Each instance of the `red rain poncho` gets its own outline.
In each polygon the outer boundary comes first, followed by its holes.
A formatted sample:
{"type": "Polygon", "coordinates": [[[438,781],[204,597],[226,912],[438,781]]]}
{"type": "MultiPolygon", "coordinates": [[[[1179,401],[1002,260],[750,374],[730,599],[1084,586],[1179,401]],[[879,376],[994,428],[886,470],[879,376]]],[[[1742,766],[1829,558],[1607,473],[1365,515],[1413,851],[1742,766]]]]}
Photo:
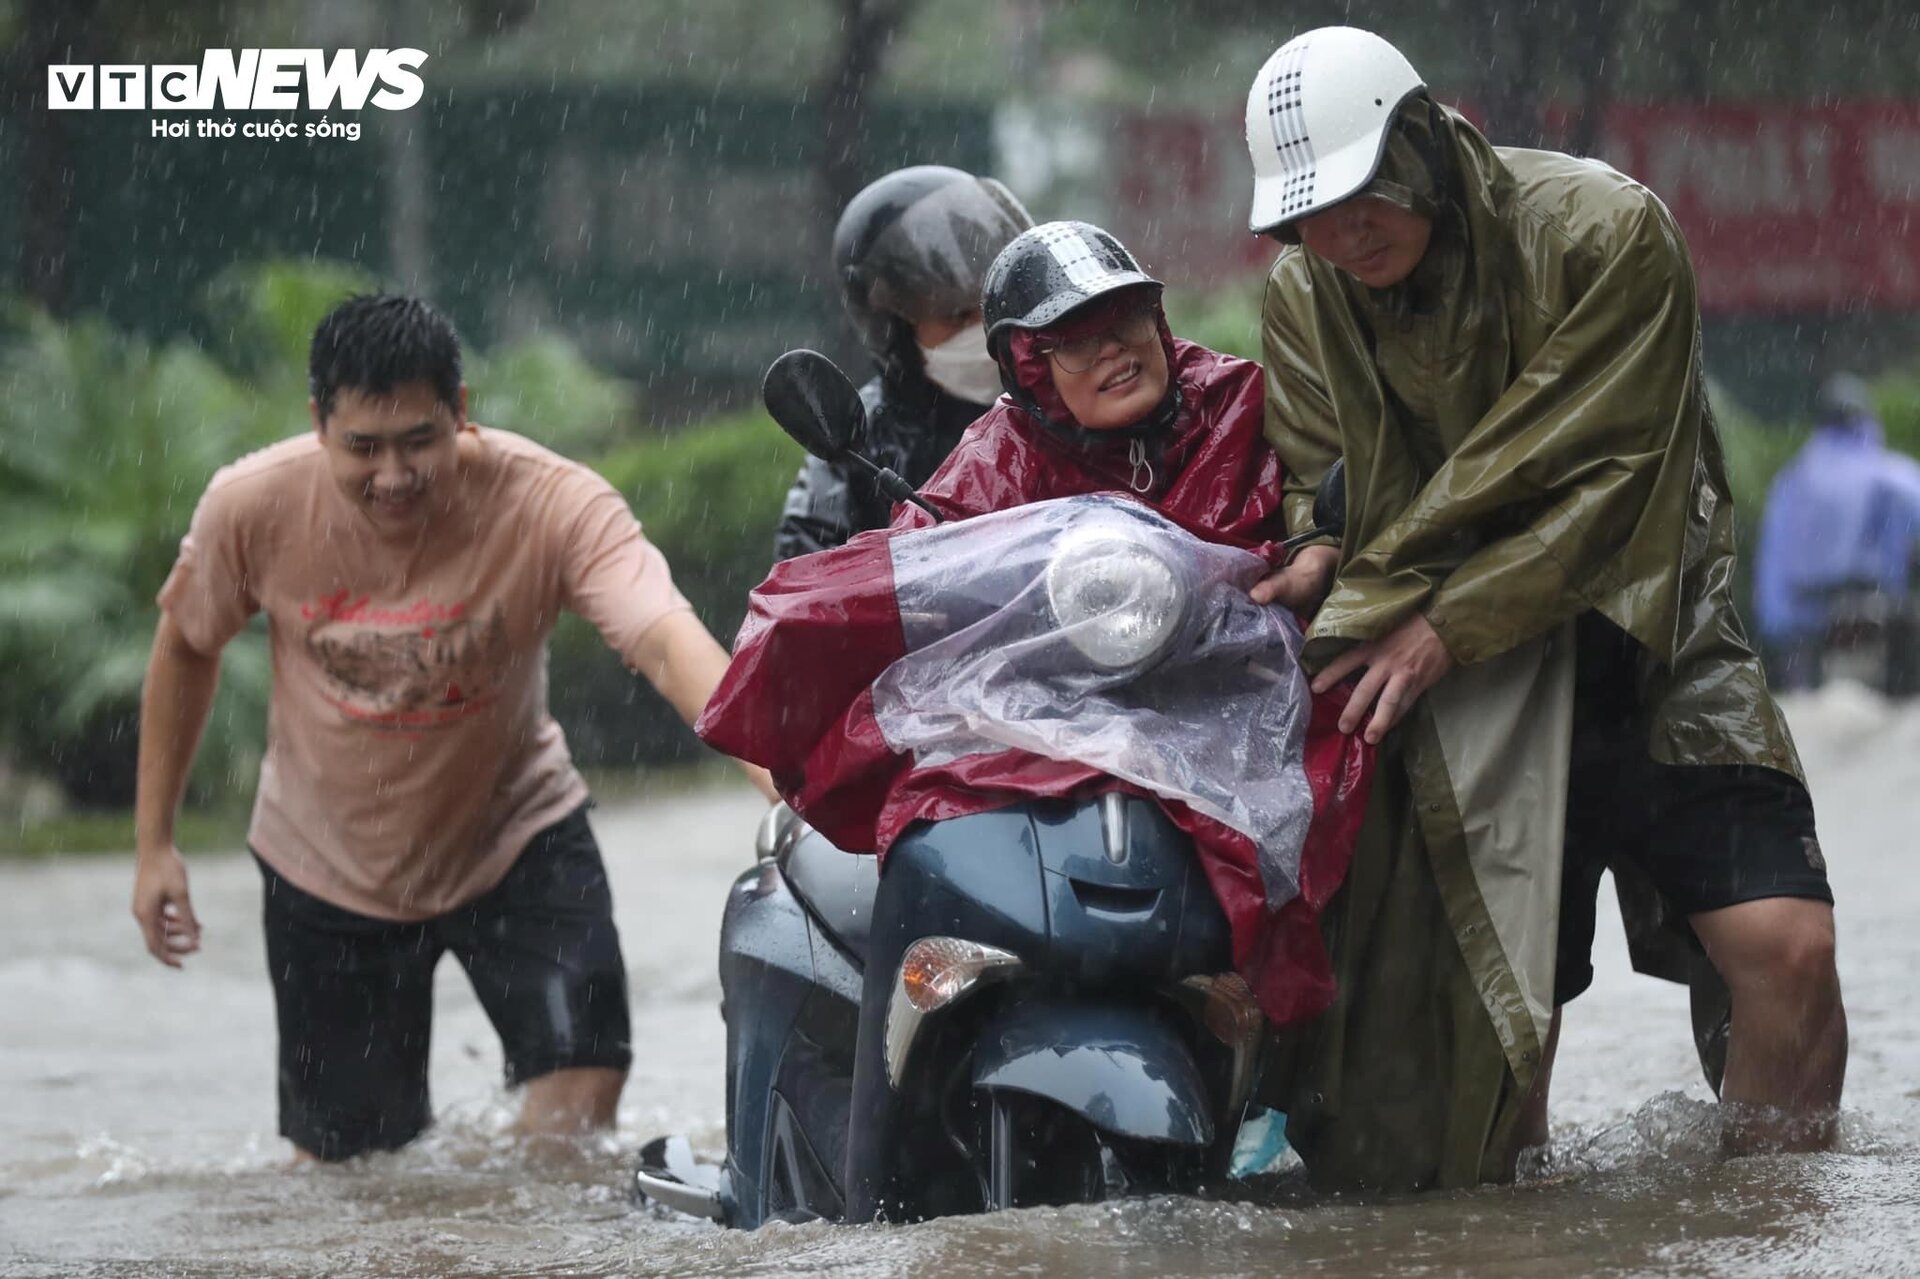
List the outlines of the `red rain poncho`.
{"type": "MultiPolygon", "coordinates": [[[[696,726],[700,736],[719,751],[766,766],[793,808],[838,846],[884,853],[911,825],[1002,808],[1030,798],[1092,795],[1112,788],[1144,793],[1085,766],[1011,750],[925,767],[889,748],[874,717],[872,684],[906,650],[892,583],[891,537],[931,522],[909,505],[898,509],[893,528],[860,535],[843,547],[782,562],[753,594],[729,670],[696,726]]],[[[1252,840],[1176,801],[1156,800],[1190,837],[1232,927],[1234,961],[1269,1018],[1279,1024],[1315,1014],[1332,1001],[1333,977],[1318,925],[1320,911],[1343,879],[1366,802],[1373,751],[1336,727],[1346,689],[1316,700],[1303,759],[1315,806],[1301,858],[1299,894],[1276,912],[1268,908],[1252,840]]],[[[1148,452],[1155,482],[1141,497],[1172,520],[1206,540],[1265,552],[1283,533],[1281,467],[1262,435],[1264,382],[1258,365],[1165,338],[1181,397],[1173,425],[1148,452]]],[[[974,424],[921,494],[946,517],[962,518],[1056,497],[1130,490],[1129,440],[1076,431],[1054,432],[1005,399],[974,424]]]]}

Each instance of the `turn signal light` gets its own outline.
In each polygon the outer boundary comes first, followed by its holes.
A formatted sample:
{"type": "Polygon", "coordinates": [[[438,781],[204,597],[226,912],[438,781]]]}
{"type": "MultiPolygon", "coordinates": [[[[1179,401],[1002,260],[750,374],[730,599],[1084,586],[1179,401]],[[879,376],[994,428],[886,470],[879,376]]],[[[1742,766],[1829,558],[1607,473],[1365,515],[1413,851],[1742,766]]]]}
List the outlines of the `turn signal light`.
{"type": "Polygon", "coordinates": [[[1237,972],[1216,975],[1188,977],[1181,985],[1200,997],[1199,1017],[1207,1030],[1225,1045],[1251,1044],[1264,1030],[1264,1018],[1247,982],[1237,972]]]}
{"type": "Polygon", "coordinates": [[[908,947],[901,962],[887,1009],[885,1028],[885,1060],[890,1084],[898,1088],[924,1018],[967,994],[984,982],[1010,976],[1023,966],[1019,957],[1005,950],[957,938],[936,936],[919,939],[908,947]]]}
{"type": "Polygon", "coordinates": [[[899,972],[899,990],[918,1013],[932,1012],[958,998],[989,972],[1020,965],[1018,957],[1002,949],[951,937],[928,937],[914,942],[905,953],[899,972]]]}

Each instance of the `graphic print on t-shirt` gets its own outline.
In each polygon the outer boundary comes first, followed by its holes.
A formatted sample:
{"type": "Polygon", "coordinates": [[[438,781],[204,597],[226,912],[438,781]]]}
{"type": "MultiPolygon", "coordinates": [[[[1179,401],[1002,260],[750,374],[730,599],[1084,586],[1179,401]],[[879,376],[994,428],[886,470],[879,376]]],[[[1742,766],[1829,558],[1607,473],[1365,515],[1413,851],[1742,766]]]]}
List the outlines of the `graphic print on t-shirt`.
{"type": "Polygon", "coordinates": [[[494,704],[511,658],[503,605],[496,603],[487,618],[474,617],[466,600],[445,604],[425,599],[397,607],[371,605],[368,598],[341,591],[301,608],[301,616],[308,624],[304,644],[329,683],[328,700],[351,719],[382,729],[419,730],[446,725],[494,704]]]}

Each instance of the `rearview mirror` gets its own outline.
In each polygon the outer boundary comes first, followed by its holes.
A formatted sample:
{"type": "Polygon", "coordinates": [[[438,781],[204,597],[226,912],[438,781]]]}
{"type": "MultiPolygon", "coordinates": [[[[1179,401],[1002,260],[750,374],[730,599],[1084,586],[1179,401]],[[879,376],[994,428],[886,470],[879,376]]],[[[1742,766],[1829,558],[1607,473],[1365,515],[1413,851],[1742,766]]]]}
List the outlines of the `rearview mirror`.
{"type": "Polygon", "coordinates": [[[847,460],[869,472],[880,491],[895,501],[912,503],[938,523],[943,517],[915,492],[911,484],[890,469],[881,467],[854,450],[854,444],[863,435],[867,420],[864,404],[853,381],[826,356],[810,349],[795,349],[780,356],[770,365],[762,384],[762,401],[777,424],[812,455],[831,464],[847,460]]]}
{"type": "Polygon", "coordinates": [[[1340,536],[1344,533],[1347,509],[1344,456],[1333,462],[1317,487],[1312,513],[1316,530],[1322,535],[1340,536]]]}
{"type": "Polygon", "coordinates": [[[1339,537],[1344,534],[1347,508],[1344,457],[1332,463],[1317,486],[1312,513],[1314,528],[1288,538],[1279,545],[1284,553],[1281,563],[1289,561],[1296,550],[1308,542],[1327,537],[1339,537]]]}
{"type": "Polygon", "coordinates": [[[845,457],[866,426],[866,411],[855,384],[828,357],[813,350],[799,349],[786,352],[772,363],[763,380],[762,399],[770,415],[781,428],[811,454],[831,463],[845,457]]]}

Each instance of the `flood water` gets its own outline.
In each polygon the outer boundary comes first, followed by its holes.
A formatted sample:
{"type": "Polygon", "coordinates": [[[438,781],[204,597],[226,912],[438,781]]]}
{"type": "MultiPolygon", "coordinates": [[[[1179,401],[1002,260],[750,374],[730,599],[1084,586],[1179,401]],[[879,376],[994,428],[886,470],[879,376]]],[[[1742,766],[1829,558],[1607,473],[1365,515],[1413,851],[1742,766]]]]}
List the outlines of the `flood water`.
{"type": "Polygon", "coordinates": [[[1789,705],[1809,770],[1840,914],[1840,962],[1854,1037],[1842,1153],[1724,1160],[1689,1040],[1685,992],[1629,973],[1615,915],[1604,901],[1594,989],[1569,1011],[1556,1077],[1553,1149],[1521,1186],[1367,1202],[1288,1197],[1269,1207],[1169,1199],[888,1227],[775,1226],[748,1236],[630,1206],[624,1183],[639,1143],[664,1131],[682,1131],[710,1155],[725,1144],[715,936],[725,884],[747,863],[758,805],[751,792],[731,789],[598,810],[594,819],[613,877],[633,991],[637,1059],[614,1136],[579,1146],[524,1148],[503,1136],[515,1104],[499,1085],[499,1049],[456,965],[441,967],[432,1079],[438,1123],[414,1148],[347,1167],[294,1167],[275,1132],[273,1007],[263,968],[258,875],[243,853],[189,857],[206,948],[179,973],[148,959],[128,913],[130,859],[87,857],[0,865],[0,1268],[5,1276],[580,1276],[798,1273],[1027,1275],[1842,1276],[1920,1274],[1920,860],[1920,710],[1894,711],[1846,687],[1789,705]]]}

